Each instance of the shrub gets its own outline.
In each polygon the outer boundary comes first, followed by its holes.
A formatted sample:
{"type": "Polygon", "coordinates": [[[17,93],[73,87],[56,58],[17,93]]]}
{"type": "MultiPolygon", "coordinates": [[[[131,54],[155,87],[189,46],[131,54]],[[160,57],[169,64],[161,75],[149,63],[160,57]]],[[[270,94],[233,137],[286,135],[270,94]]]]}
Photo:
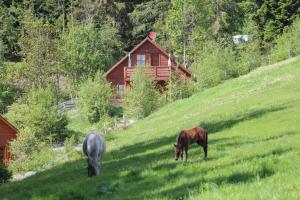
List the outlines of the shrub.
{"type": "Polygon", "coordinates": [[[237,47],[238,55],[238,64],[236,65],[237,69],[238,76],[246,74],[254,69],[258,67],[262,64],[262,57],[259,49],[259,45],[258,41],[254,40],[243,44],[241,44],[237,47]]]}
{"type": "MultiPolygon", "coordinates": [[[[0,114],[7,112],[7,107],[10,105],[19,97],[20,93],[18,89],[12,85],[3,83],[0,82],[0,114]]],[[[0,77],[1,79],[1,75],[0,77]]]]}
{"type": "Polygon", "coordinates": [[[234,51],[229,47],[224,48],[215,42],[211,41],[205,44],[202,51],[191,67],[192,72],[196,75],[198,85],[200,89],[214,86],[218,84],[222,81],[230,78],[238,76],[238,71],[236,67],[236,57],[234,51]]]}
{"type": "Polygon", "coordinates": [[[9,165],[9,169],[16,173],[34,170],[38,170],[51,163],[55,156],[53,150],[44,142],[40,140],[36,137],[36,132],[28,128],[20,130],[18,138],[10,143],[10,149],[12,154],[14,158],[9,165]]]}
{"type": "Polygon", "coordinates": [[[299,40],[300,34],[300,20],[298,17],[290,27],[280,36],[275,40],[276,45],[271,51],[271,56],[272,62],[280,61],[286,59],[290,57],[295,56],[300,54],[300,44],[299,40]]]}
{"type": "Polygon", "coordinates": [[[81,113],[85,116],[86,116],[90,123],[96,123],[106,116],[107,116],[110,111],[111,107],[111,105],[110,101],[112,97],[112,90],[109,83],[104,78],[103,74],[98,72],[95,76],[95,78],[89,78],[84,82],[81,85],[79,89],[78,96],[78,103],[80,110],[81,113]]]}
{"type": "Polygon", "coordinates": [[[0,162],[0,185],[8,181],[12,176],[11,170],[10,172],[7,168],[6,168],[2,162],[0,162]]]}
{"type": "Polygon", "coordinates": [[[186,98],[192,95],[195,91],[194,82],[191,80],[183,80],[178,73],[172,73],[171,76],[170,80],[167,83],[167,96],[169,101],[174,101],[174,100],[186,98]]]}
{"type": "Polygon", "coordinates": [[[25,129],[27,128],[35,132],[35,136],[44,141],[54,139],[59,141],[63,141],[64,137],[66,137],[66,131],[67,119],[64,113],[59,112],[56,100],[54,90],[49,86],[45,88],[33,88],[28,92],[27,96],[24,101],[16,102],[11,106],[7,115],[8,119],[20,129],[25,129]]]}
{"type": "Polygon", "coordinates": [[[135,72],[132,77],[132,82],[131,83],[132,89],[131,91],[126,93],[125,102],[125,112],[128,116],[133,117],[138,119],[143,118],[147,116],[160,106],[161,102],[160,101],[160,94],[156,91],[155,87],[155,83],[152,77],[148,71],[147,72],[148,67],[146,66],[138,66],[135,68],[135,72]]]}

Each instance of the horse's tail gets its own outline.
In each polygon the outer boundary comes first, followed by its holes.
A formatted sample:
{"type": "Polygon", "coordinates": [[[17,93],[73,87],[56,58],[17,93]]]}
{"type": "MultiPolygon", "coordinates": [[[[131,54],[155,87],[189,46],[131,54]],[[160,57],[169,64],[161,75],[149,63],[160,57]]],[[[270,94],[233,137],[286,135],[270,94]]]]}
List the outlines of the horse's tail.
{"type": "Polygon", "coordinates": [[[206,130],[205,131],[205,142],[206,148],[208,145],[208,134],[206,130]]]}
{"type": "Polygon", "coordinates": [[[208,134],[206,130],[205,130],[204,134],[205,132],[205,145],[204,150],[205,154],[205,158],[207,158],[208,142],[208,134]]]}

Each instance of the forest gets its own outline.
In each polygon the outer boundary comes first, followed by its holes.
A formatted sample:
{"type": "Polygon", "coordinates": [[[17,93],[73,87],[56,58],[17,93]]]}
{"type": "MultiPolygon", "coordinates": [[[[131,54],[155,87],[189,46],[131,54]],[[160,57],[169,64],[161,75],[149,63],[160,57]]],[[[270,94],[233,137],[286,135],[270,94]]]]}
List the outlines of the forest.
{"type": "MultiPolygon", "coordinates": [[[[35,169],[42,164],[48,164],[51,156],[44,156],[44,160],[39,160],[37,156],[43,148],[44,154],[50,155],[52,143],[75,143],[83,136],[67,128],[72,121],[67,113],[59,112],[58,105],[67,100],[76,99],[80,114],[85,116],[90,124],[101,130],[111,126],[122,117],[123,112],[129,116],[143,118],[159,107],[177,99],[181,99],[219,84],[225,80],[238,77],[247,73],[260,66],[277,62],[300,54],[300,42],[296,39],[300,38],[300,1],[296,0],[151,0],[115,0],[0,0],[0,112],[20,130],[20,139],[11,143],[12,153],[19,156],[10,165],[11,170],[18,172],[35,169]],[[185,64],[196,78],[185,85],[177,81],[176,77],[171,79],[166,94],[162,94],[140,87],[131,93],[122,108],[114,107],[110,102],[113,92],[103,76],[105,72],[152,31],[157,32],[157,43],[168,52],[172,53],[178,62],[185,64]],[[232,40],[234,35],[249,35],[250,41],[237,45],[232,40]],[[156,100],[159,104],[148,104],[156,100]],[[23,166],[19,163],[29,163],[23,166]],[[137,108],[139,113],[132,109],[137,108]]],[[[145,80],[145,87],[149,88],[154,81],[136,76],[136,81],[145,80]]]]}

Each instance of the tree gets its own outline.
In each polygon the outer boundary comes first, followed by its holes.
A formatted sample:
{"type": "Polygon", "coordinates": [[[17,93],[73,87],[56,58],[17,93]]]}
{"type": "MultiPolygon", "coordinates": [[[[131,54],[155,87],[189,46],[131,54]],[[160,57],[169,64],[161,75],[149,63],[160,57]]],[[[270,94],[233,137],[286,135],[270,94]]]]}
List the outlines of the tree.
{"type": "Polygon", "coordinates": [[[77,84],[89,77],[93,78],[97,71],[105,71],[114,63],[116,58],[120,51],[120,42],[117,34],[117,30],[109,25],[105,25],[100,29],[96,29],[93,24],[89,24],[85,26],[80,25],[70,29],[68,33],[64,37],[65,43],[62,43],[61,60],[64,73],[72,82],[73,84],[77,84]]]}
{"type": "Polygon", "coordinates": [[[27,96],[25,100],[14,103],[10,108],[7,114],[8,119],[16,125],[20,129],[25,129],[27,128],[35,132],[35,136],[40,140],[45,141],[50,141],[54,140],[61,141],[66,137],[67,131],[66,132],[67,119],[64,113],[58,111],[58,106],[56,100],[55,93],[53,87],[49,86],[43,88],[33,88],[28,91],[27,96]]]}
{"type": "Polygon", "coordinates": [[[21,12],[16,3],[8,1],[0,0],[0,28],[1,26],[0,33],[0,44],[2,41],[5,48],[5,53],[16,54],[19,50],[18,40],[19,38],[20,32],[20,28],[21,12]]]}
{"type": "Polygon", "coordinates": [[[90,123],[97,123],[108,115],[111,108],[111,104],[110,101],[112,97],[112,90],[109,83],[108,83],[103,75],[104,74],[97,72],[94,78],[89,78],[84,82],[80,85],[78,95],[78,104],[82,114],[87,117],[90,123]]]}
{"type": "Polygon", "coordinates": [[[160,96],[158,92],[156,91],[155,86],[155,82],[154,82],[152,77],[148,71],[147,72],[148,67],[146,66],[137,66],[133,75],[131,79],[131,82],[132,90],[127,92],[125,99],[125,111],[127,115],[138,119],[143,118],[147,116],[160,106],[160,96]]]}
{"type": "Polygon", "coordinates": [[[131,22],[133,26],[132,35],[133,40],[136,42],[141,40],[147,36],[150,31],[155,31],[155,29],[159,29],[162,25],[167,14],[168,9],[170,6],[170,0],[152,0],[150,1],[146,1],[139,4],[135,5],[133,12],[132,12],[128,14],[130,18],[131,22]]]}
{"type": "Polygon", "coordinates": [[[40,20],[32,16],[32,14],[28,13],[26,18],[24,19],[23,24],[24,29],[21,36],[20,41],[21,52],[24,59],[23,69],[20,70],[21,74],[21,79],[26,80],[38,87],[43,87],[50,83],[56,84],[55,75],[59,73],[58,65],[57,50],[57,42],[53,37],[53,26],[46,22],[45,24],[40,20]]]}
{"type": "Polygon", "coordinates": [[[285,29],[299,16],[300,12],[300,1],[296,0],[288,0],[290,1],[282,0],[264,0],[266,1],[259,0],[257,3],[258,10],[254,14],[254,18],[256,22],[259,26],[259,30],[260,36],[263,41],[264,47],[268,47],[270,43],[274,41],[277,37],[277,36],[282,34],[285,29]]]}

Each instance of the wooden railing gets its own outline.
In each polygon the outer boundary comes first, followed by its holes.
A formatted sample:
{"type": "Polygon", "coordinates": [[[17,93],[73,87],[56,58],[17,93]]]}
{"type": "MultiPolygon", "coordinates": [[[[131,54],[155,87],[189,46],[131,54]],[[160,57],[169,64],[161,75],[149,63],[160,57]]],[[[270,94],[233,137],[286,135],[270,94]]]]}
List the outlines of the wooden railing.
{"type": "MultiPolygon", "coordinates": [[[[171,70],[169,66],[146,66],[151,74],[155,80],[167,80],[169,79],[171,70]]],[[[131,77],[134,73],[135,69],[135,67],[130,67],[129,69],[126,65],[124,68],[124,77],[126,81],[129,81],[131,77]]]]}

